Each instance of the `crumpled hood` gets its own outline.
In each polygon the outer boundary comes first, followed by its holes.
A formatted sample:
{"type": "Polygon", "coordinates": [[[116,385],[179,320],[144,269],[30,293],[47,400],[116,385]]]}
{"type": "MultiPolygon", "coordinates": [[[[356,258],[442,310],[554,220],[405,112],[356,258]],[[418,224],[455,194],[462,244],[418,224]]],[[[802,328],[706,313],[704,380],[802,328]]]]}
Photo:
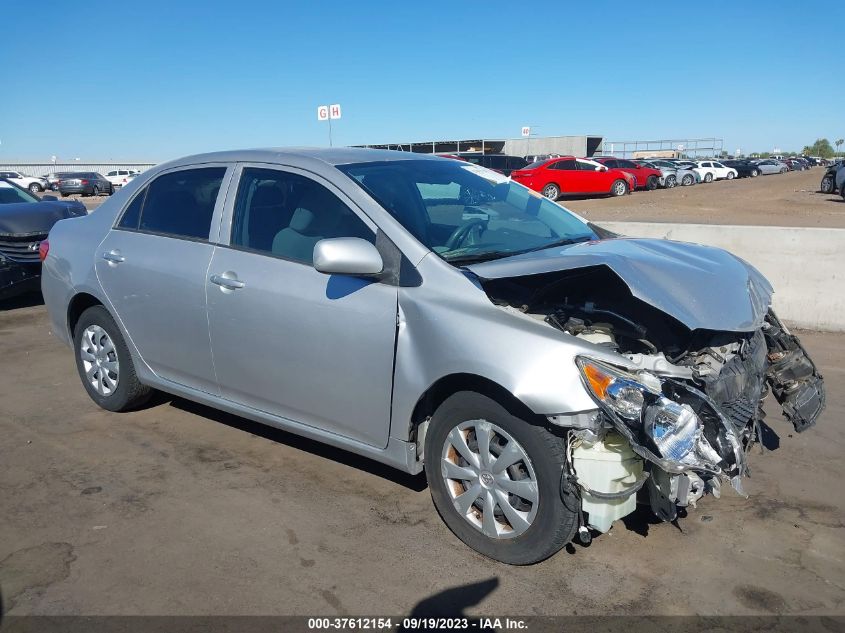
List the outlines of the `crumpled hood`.
{"type": "Polygon", "coordinates": [[[471,271],[483,279],[500,279],[604,265],[611,269],[628,287],[634,296],[673,317],[691,329],[706,329],[728,331],[751,331],[760,328],[771,302],[772,287],[763,275],[747,262],[719,248],[661,239],[614,238],[548,249],[468,266],[471,271]]]}
{"type": "Polygon", "coordinates": [[[86,215],[87,211],[81,203],[74,201],[43,201],[36,203],[22,203],[0,204],[0,235],[12,235],[42,233],[47,233],[58,220],[86,215]]]}

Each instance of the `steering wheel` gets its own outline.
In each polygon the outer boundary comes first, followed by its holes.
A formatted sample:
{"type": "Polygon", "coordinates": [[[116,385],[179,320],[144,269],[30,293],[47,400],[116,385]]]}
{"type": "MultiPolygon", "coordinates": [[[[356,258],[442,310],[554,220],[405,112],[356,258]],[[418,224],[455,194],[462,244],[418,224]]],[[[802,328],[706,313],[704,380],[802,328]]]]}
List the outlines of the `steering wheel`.
{"type": "Polygon", "coordinates": [[[465,224],[458,226],[449,237],[445,245],[446,249],[450,251],[455,249],[461,245],[467,239],[474,227],[481,227],[482,231],[488,221],[480,218],[473,218],[465,224]]]}

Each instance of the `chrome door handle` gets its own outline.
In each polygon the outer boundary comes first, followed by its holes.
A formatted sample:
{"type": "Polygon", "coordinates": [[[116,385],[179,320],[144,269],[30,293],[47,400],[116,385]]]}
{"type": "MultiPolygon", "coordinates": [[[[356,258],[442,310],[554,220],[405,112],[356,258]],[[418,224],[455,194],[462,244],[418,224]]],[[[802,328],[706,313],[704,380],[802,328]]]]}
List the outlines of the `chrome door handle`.
{"type": "Polygon", "coordinates": [[[242,288],[246,285],[244,282],[236,279],[217,274],[213,274],[209,277],[211,282],[222,287],[223,288],[231,290],[242,288]]]}
{"type": "Polygon", "coordinates": [[[113,251],[106,252],[102,254],[102,258],[107,261],[114,264],[120,263],[125,261],[125,258],[116,250],[111,250],[113,251]]]}

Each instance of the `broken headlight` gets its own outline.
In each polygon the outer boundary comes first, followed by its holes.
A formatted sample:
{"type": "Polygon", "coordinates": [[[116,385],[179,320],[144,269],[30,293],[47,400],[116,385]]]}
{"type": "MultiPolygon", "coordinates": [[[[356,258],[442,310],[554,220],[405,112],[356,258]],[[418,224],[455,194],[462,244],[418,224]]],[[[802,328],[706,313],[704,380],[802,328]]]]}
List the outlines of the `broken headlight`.
{"type": "Polygon", "coordinates": [[[702,437],[703,423],[689,405],[676,402],[663,396],[661,381],[657,376],[648,372],[630,372],[600,361],[579,357],[577,363],[588,389],[599,403],[627,422],[642,422],[643,432],[652,440],[660,458],[676,464],[699,466],[705,463],[718,463],[719,457],[702,437]]]}

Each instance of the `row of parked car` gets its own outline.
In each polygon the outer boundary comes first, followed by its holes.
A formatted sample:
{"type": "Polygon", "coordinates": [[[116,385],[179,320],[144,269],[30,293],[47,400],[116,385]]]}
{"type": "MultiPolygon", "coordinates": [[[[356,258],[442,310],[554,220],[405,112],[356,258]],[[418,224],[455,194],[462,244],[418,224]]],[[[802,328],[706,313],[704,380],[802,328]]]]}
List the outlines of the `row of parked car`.
{"type": "Polygon", "coordinates": [[[647,159],[627,159],[608,156],[585,158],[572,156],[546,155],[522,158],[513,156],[467,153],[447,155],[448,157],[473,163],[499,172],[553,200],[565,195],[601,195],[622,196],[637,190],[649,190],[679,186],[690,186],[701,182],[708,183],[717,180],[785,173],[789,171],[809,169],[813,164],[805,158],[742,160],[694,160],[659,158],[647,159]]]}
{"type": "Polygon", "coordinates": [[[132,170],[112,170],[105,175],[95,172],[57,172],[48,174],[44,176],[27,176],[17,171],[0,171],[0,177],[5,179],[36,194],[47,190],[58,191],[65,197],[71,194],[92,195],[112,194],[114,190],[126,184],[140,172],[132,170]]]}

